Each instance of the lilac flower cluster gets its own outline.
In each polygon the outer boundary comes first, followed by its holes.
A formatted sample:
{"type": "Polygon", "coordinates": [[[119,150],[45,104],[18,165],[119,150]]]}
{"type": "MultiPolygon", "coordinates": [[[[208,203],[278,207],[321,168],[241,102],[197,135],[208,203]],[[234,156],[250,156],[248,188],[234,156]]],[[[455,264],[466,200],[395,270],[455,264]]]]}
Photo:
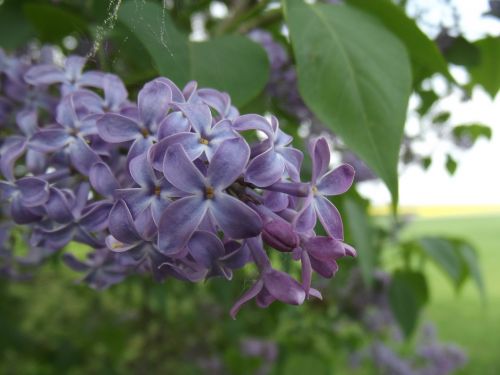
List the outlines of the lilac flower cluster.
{"type": "MultiPolygon", "coordinates": [[[[85,281],[95,288],[103,288],[120,281],[130,274],[150,272],[158,282],[170,277],[193,282],[216,276],[232,279],[233,271],[252,261],[260,272],[258,279],[230,310],[234,318],[241,306],[253,298],[261,308],[276,300],[295,305],[301,304],[309,296],[322,297],[310,284],[313,271],[326,278],[332,277],[338,269],[337,258],[356,255],[354,249],[343,242],[342,220],[338,211],[327,197],[345,193],[353,183],[354,171],[347,163],[329,171],[330,152],[325,138],[312,139],[309,150],[312,160],[312,182],[302,182],[300,174],[304,154],[291,146],[292,138],[281,130],[275,116],[268,119],[255,114],[240,115],[226,94],[212,89],[198,88],[195,82],[190,82],[181,90],[169,79],[161,77],[145,84],[138,94],[136,104],[128,99],[128,92],[118,76],[97,71],[84,71],[85,59],[77,56],[67,56],[63,65],[41,60],[34,64],[23,57],[10,57],[1,52],[0,61],[2,113],[1,118],[0,170],[4,179],[0,181],[3,220],[21,225],[30,249],[29,259],[37,263],[74,241],[88,245],[94,249],[85,262],[66,252],[62,257],[69,266],[86,274],[85,281]],[[267,248],[286,253],[301,264],[301,282],[272,266],[267,248]],[[317,218],[325,231],[327,236],[316,236],[317,218]],[[246,139],[257,133],[262,135],[257,142],[251,143],[246,139]]],[[[2,239],[13,234],[7,231],[2,239]]]]}

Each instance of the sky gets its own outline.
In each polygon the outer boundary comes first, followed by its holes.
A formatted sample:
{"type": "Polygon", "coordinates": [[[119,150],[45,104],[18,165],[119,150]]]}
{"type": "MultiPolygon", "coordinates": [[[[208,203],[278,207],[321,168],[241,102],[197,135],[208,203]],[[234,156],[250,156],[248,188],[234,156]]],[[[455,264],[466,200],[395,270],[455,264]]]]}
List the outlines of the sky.
{"type": "MultiPolygon", "coordinates": [[[[464,205],[500,205],[500,94],[493,101],[482,88],[478,87],[473,90],[472,100],[463,103],[458,92],[445,99],[439,108],[451,112],[450,123],[457,124],[476,122],[483,123],[492,127],[493,135],[490,141],[479,139],[472,149],[459,153],[457,160],[459,165],[454,176],[449,176],[444,167],[445,156],[451,145],[430,138],[423,146],[433,150],[433,163],[426,172],[416,165],[401,171],[400,178],[400,205],[405,206],[464,205]]],[[[489,9],[487,0],[451,0],[457,7],[460,18],[460,27],[468,40],[480,39],[486,35],[500,35],[500,21],[481,15],[489,9]]],[[[410,3],[410,12],[419,10],[412,7],[412,3],[418,3],[425,13],[425,19],[434,25],[440,21],[451,26],[453,21],[451,15],[438,5],[441,1],[433,0],[419,0],[410,3]]],[[[390,194],[382,182],[368,182],[360,185],[357,190],[376,205],[384,205],[390,203],[390,194]]],[[[452,69],[452,73],[460,82],[467,78],[465,71],[459,67],[452,69]]],[[[441,89],[442,83],[438,77],[429,83],[437,92],[441,89]]],[[[426,24],[420,25],[430,36],[435,36],[435,30],[426,24]]],[[[411,127],[416,118],[410,116],[406,127],[411,127]]]]}

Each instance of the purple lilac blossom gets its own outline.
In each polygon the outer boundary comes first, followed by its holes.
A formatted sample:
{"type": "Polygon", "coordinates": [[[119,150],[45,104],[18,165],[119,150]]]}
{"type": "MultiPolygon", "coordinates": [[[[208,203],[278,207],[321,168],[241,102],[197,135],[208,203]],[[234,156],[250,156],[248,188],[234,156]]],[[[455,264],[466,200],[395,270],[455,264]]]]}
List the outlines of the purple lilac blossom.
{"type": "Polygon", "coordinates": [[[324,138],[313,139],[310,150],[314,168],[312,182],[301,181],[302,152],[291,146],[292,137],[281,131],[277,117],[269,119],[253,114],[240,115],[227,94],[189,82],[182,90],[166,77],[159,77],[145,84],[138,94],[137,103],[128,100],[128,93],[120,77],[95,70],[85,71],[85,58],[69,55],[61,67],[49,59],[42,58],[34,63],[21,57],[11,57],[0,51],[0,113],[0,193],[2,222],[13,221],[21,226],[29,249],[27,256],[18,260],[7,247],[14,229],[8,225],[0,231],[2,275],[15,276],[13,264],[34,265],[59,252],[69,267],[84,274],[82,281],[97,289],[103,289],[121,281],[130,275],[149,273],[158,282],[171,278],[194,282],[217,276],[231,281],[234,271],[253,263],[258,273],[255,283],[240,297],[231,310],[233,318],[246,302],[254,299],[259,307],[266,307],[276,300],[299,306],[310,296],[321,298],[321,293],[312,287],[312,272],[329,279],[338,271],[338,258],[355,255],[354,249],[343,242],[342,220],[339,213],[327,197],[344,193],[352,185],[354,170],[345,164],[329,171],[330,152],[324,138]],[[272,264],[270,254],[275,250],[302,266],[301,279],[278,269],[272,264]],[[71,242],[83,243],[93,248],[85,260],[77,259],[71,252],[71,242]],[[248,142],[243,134],[258,131],[266,136],[255,142],[248,142]],[[316,216],[326,232],[326,236],[315,236],[316,216]]]}

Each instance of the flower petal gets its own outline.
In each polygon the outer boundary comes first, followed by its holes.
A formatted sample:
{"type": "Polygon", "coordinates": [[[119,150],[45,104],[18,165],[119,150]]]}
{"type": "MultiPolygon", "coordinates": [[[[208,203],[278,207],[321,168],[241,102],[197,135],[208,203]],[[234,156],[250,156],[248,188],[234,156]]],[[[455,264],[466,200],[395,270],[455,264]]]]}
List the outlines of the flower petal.
{"type": "Polygon", "coordinates": [[[87,176],[88,175],[93,164],[100,161],[99,157],[89,146],[83,139],[79,137],[75,137],[73,141],[68,148],[71,161],[73,166],[81,173],[87,176]]]}
{"type": "Polygon", "coordinates": [[[49,196],[49,185],[46,181],[39,178],[33,177],[24,177],[17,181],[16,184],[19,189],[21,193],[21,199],[23,203],[27,207],[34,207],[39,206],[43,204],[48,200],[49,196]]]}
{"type": "Polygon", "coordinates": [[[118,114],[107,113],[97,120],[98,132],[101,138],[110,143],[119,143],[129,141],[141,136],[138,124],[133,120],[125,116],[118,114]]]}
{"type": "Polygon", "coordinates": [[[46,85],[56,83],[64,82],[66,79],[65,75],[62,69],[55,65],[49,64],[42,64],[31,67],[25,74],[24,78],[28,84],[35,85],[46,85]]]}
{"type": "Polygon", "coordinates": [[[140,118],[146,127],[151,128],[151,125],[156,124],[167,112],[172,99],[172,92],[170,87],[158,80],[153,80],[155,81],[148,82],[140,91],[138,95],[138,105],[140,118]]]}
{"type": "Polygon", "coordinates": [[[69,136],[69,135],[65,130],[61,129],[43,129],[34,134],[34,136],[30,139],[29,146],[38,151],[43,152],[52,152],[57,151],[61,149],[71,141],[73,137],[69,136]]]}
{"type": "Polygon", "coordinates": [[[100,161],[94,164],[93,164],[89,172],[89,179],[92,186],[98,193],[106,197],[110,197],[114,194],[115,190],[119,188],[119,185],[114,175],[109,167],[106,163],[100,161]]]}
{"type": "Polygon", "coordinates": [[[26,149],[27,143],[26,138],[22,137],[17,137],[7,145],[4,144],[5,147],[0,154],[0,170],[7,180],[13,181],[15,179],[14,174],[14,166],[18,158],[23,154],[26,149]]]}
{"type": "Polygon", "coordinates": [[[335,206],[326,198],[319,195],[315,197],[313,202],[319,219],[324,228],[330,236],[336,239],[341,240],[343,239],[343,225],[342,220],[340,214],[335,206]]]}
{"type": "Polygon", "coordinates": [[[236,319],[236,316],[243,305],[247,302],[254,298],[260,293],[264,286],[264,282],[260,279],[254,284],[238,299],[230,310],[230,316],[234,319],[236,319]]]}
{"type": "Polygon", "coordinates": [[[204,145],[200,143],[200,137],[196,133],[186,132],[181,132],[170,136],[161,140],[161,141],[152,146],[149,156],[154,168],[161,170],[166,151],[170,146],[177,144],[181,145],[188,156],[189,160],[195,160],[202,154],[205,147],[204,145]]]}
{"type": "Polygon", "coordinates": [[[222,190],[230,185],[240,177],[249,159],[250,153],[249,147],[244,139],[240,137],[239,138],[229,139],[223,142],[216,151],[209,165],[207,173],[207,178],[212,187],[222,190]]]}
{"type": "Polygon", "coordinates": [[[113,237],[117,239],[117,240],[126,244],[132,244],[137,242],[141,240],[141,239],[134,225],[133,219],[131,214],[128,208],[123,200],[118,200],[114,205],[109,214],[109,231],[113,237]]]}
{"type": "Polygon", "coordinates": [[[196,231],[192,236],[188,244],[189,252],[196,262],[208,269],[212,268],[220,257],[224,255],[224,246],[217,236],[207,231],[196,231]]]}
{"type": "Polygon", "coordinates": [[[160,123],[157,134],[157,138],[160,140],[174,134],[185,132],[189,132],[191,127],[187,118],[180,111],[172,112],[160,123]]]}
{"type": "Polygon", "coordinates": [[[199,134],[203,137],[209,133],[212,126],[212,116],[209,108],[207,105],[197,104],[178,104],[177,106],[184,114],[190,123],[193,129],[199,134]]]}
{"type": "Polygon", "coordinates": [[[310,142],[309,146],[309,150],[312,160],[312,176],[311,180],[313,184],[316,184],[317,179],[325,173],[328,168],[330,161],[330,152],[328,144],[324,137],[320,137],[315,139],[310,142]]]}
{"type": "Polygon", "coordinates": [[[159,225],[158,247],[161,252],[166,255],[175,255],[182,251],[186,246],[192,235],[201,222],[207,211],[207,206],[201,197],[192,196],[179,199],[168,206],[160,220],[159,225]]]}
{"type": "Polygon", "coordinates": [[[342,165],[332,170],[320,178],[317,184],[318,191],[322,194],[326,196],[337,195],[345,193],[351,186],[353,182],[354,178],[355,172],[353,167],[347,164],[342,164],[342,165]]]}
{"type": "Polygon", "coordinates": [[[263,276],[263,280],[266,288],[272,296],[278,300],[288,304],[299,305],[304,302],[306,294],[302,285],[295,280],[289,275],[283,272],[272,269],[272,270],[265,272],[263,276]]]}
{"type": "Polygon", "coordinates": [[[320,236],[316,236],[306,240],[303,245],[305,250],[312,256],[320,261],[324,260],[325,261],[338,259],[346,255],[346,253],[342,242],[330,237],[320,236]]]}
{"type": "Polygon", "coordinates": [[[129,170],[132,177],[136,183],[140,186],[144,188],[150,189],[154,189],[155,183],[157,179],[155,173],[150,164],[147,157],[147,153],[144,153],[131,160],[129,166],[129,170]]]}
{"type": "Polygon", "coordinates": [[[210,202],[210,210],[218,224],[224,232],[225,235],[234,239],[239,239],[257,236],[262,231],[262,222],[258,214],[239,200],[225,193],[218,193],[210,202]]]}
{"type": "Polygon", "coordinates": [[[205,190],[205,178],[188,157],[181,144],[174,144],[167,149],[163,165],[163,173],[168,181],[177,188],[185,192],[195,194],[205,190]]]}
{"type": "Polygon", "coordinates": [[[274,148],[270,148],[252,160],[251,160],[245,173],[245,180],[259,187],[266,187],[280,180],[284,172],[285,165],[275,152],[274,148]]]}

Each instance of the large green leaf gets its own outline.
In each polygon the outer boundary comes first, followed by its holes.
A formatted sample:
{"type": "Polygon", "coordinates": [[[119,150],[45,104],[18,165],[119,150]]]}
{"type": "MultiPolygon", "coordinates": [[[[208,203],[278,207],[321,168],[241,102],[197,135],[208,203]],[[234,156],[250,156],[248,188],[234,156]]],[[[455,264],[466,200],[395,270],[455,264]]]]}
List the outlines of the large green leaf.
{"type": "Polygon", "coordinates": [[[79,15],[59,5],[32,3],[24,4],[24,12],[27,18],[29,19],[36,30],[40,39],[45,42],[52,42],[56,43],[60,42],[62,38],[73,33],[82,33],[87,32],[87,25],[86,20],[79,15]]]}
{"type": "Polygon", "coordinates": [[[119,20],[127,26],[142,43],[151,56],[159,72],[171,79],[177,84],[181,86],[192,80],[198,81],[199,85],[206,87],[212,87],[229,93],[235,105],[243,105],[258,95],[267,82],[269,66],[266,53],[260,46],[245,37],[233,35],[217,38],[203,42],[195,42],[189,41],[188,36],[177,29],[169,15],[159,4],[147,2],[143,3],[128,1],[122,5],[119,15],[119,20]]]}
{"type": "Polygon", "coordinates": [[[453,79],[448,70],[447,63],[434,42],[418,27],[415,21],[407,16],[401,7],[388,0],[348,0],[348,3],[357,7],[376,17],[404,43],[412,61],[415,76],[420,80],[434,73],[441,73],[453,81],[453,79]]]}
{"type": "Polygon", "coordinates": [[[473,43],[480,50],[480,60],[478,64],[469,67],[469,71],[472,79],[472,83],[479,84],[494,98],[500,88],[500,36],[495,37],[487,37],[473,43]]]}
{"type": "Polygon", "coordinates": [[[427,237],[419,241],[425,254],[435,262],[438,266],[452,281],[457,289],[463,281],[464,277],[464,269],[460,254],[456,250],[454,243],[445,238],[427,237]]]}
{"type": "Polygon", "coordinates": [[[393,273],[389,290],[389,302],[395,318],[406,337],[411,336],[417,325],[421,309],[427,302],[429,298],[428,288],[425,277],[419,272],[407,270],[398,270],[393,273]]]}
{"type": "Polygon", "coordinates": [[[24,46],[28,41],[36,35],[34,29],[31,24],[26,18],[23,12],[22,6],[23,4],[17,0],[6,0],[0,7],[0,47],[9,50],[24,46]]]}
{"type": "Polygon", "coordinates": [[[384,180],[392,194],[394,204],[398,198],[398,186],[397,165],[401,138],[406,116],[407,104],[411,89],[411,66],[406,50],[402,42],[374,18],[352,6],[346,5],[306,4],[301,0],[283,0],[285,14],[298,67],[299,90],[306,103],[320,120],[327,125],[384,180]]]}

